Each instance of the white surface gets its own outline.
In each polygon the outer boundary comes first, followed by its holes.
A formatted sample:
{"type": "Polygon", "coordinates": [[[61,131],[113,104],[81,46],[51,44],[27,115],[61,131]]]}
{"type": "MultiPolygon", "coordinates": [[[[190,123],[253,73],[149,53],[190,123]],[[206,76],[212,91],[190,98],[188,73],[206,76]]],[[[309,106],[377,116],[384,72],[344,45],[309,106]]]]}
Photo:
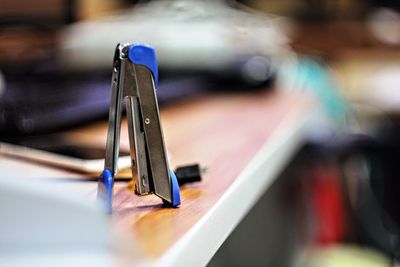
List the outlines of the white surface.
{"type": "Polygon", "coordinates": [[[365,90],[364,96],[365,100],[372,105],[379,108],[384,111],[396,111],[400,110],[400,66],[387,66],[381,68],[377,70],[369,76],[365,78],[365,83],[361,85],[365,90]]]}
{"type": "Polygon", "coordinates": [[[223,69],[234,62],[239,58],[251,55],[263,55],[272,60],[288,50],[287,45],[288,39],[282,27],[282,18],[273,17],[231,8],[222,1],[154,1],[136,6],[132,9],[111,17],[106,17],[93,21],[85,21],[74,24],[64,30],[60,39],[59,48],[64,67],[79,70],[107,69],[112,61],[115,47],[118,42],[142,43],[151,45],[156,48],[159,66],[170,69],[203,70],[216,70],[223,69]]]}
{"type": "Polygon", "coordinates": [[[109,266],[114,266],[110,250],[112,238],[108,218],[96,204],[87,200],[83,194],[70,194],[52,182],[27,178],[20,175],[21,170],[6,169],[7,165],[2,162],[0,182],[0,266],[109,266]]]}
{"type": "Polygon", "coordinates": [[[0,266],[38,266],[42,267],[63,266],[83,267],[94,266],[124,266],[128,263],[145,265],[145,259],[135,241],[131,237],[119,232],[112,224],[110,217],[99,208],[94,197],[90,197],[97,188],[96,183],[91,187],[81,187],[80,175],[29,162],[6,157],[0,155],[0,266]]]}
{"type": "Polygon", "coordinates": [[[195,226],[190,229],[186,235],[167,251],[167,253],[156,262],[154,262],[154,266],[202,266],[206,265],[224,241],[245,215],[268,188],[279,174],[302,143],[304,133],[310,114],[306,114],[303,118],[299,120],[298,110],[290,113],[245,169],[221,198],[212,208],[195,226]]]}

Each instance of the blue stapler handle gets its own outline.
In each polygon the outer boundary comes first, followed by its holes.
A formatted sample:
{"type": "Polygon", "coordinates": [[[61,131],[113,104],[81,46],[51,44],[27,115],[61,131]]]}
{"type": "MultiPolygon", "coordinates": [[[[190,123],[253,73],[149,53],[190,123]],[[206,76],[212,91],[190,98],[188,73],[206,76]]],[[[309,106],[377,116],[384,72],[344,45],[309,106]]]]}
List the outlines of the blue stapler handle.
{"type": "Polygon", "coordinates": [[[112,211],[112,199],[113,193],[114,177],[112,171],[108,169],[104,169],[100,176],[98,180],[98,194],[97,196],[100,201],[104,204],[105,209],[107,213],[111,213],[112,211]]]}
{"type": "Polygon", "coordinates": [[[181,203],[180,194],[180,190],[178,181],[175,173],[170,168],[169,171],[171,179],[171,183],[172,201],[172,207],[178,207],[181,203]]]}
{"type": "MultiPolygon", "coordinates": [[[[112,213],[112,201],[113,193],[114,177],[110,169],[105,169],[101,174],[98,181],[98,198],[104,203],[105,209],[107,213],[112,213]]],[[[171,207],[178,207],[181,203],[180,194],[180,190],[177,178],[174,172],[169,168],[169,172],[171,179],[171,184],[172,200],[171,207]]]]}
{"type": "Polygon", "coordinates": [[[158,88],[158,68],[156,54],[154,48],[150,46],[138,44],[132,44],[129,49],[129,54],[128,56],[132,63],[143,65],[147,67],[152,73],[155,86],[155,88],[158,88]]]}

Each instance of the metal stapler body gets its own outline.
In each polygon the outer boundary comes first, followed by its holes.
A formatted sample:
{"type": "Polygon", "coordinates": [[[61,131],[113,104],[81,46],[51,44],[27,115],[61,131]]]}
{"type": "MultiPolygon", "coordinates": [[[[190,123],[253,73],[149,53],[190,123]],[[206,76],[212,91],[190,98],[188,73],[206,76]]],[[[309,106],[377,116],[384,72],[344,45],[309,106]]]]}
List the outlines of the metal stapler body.
{"type": "Polygon", "coordinates": [[[132,175],[135,180],[135,189],[137,194],[142,195],[153,193],[160,197],[167,206],[177,207],[180,203],[180,196],[179,187],[175,173],[169,167],[162,131],[155,89],[158,83],[158,76],[157,61],[154,49],[150,46],[130,44],[118,44],[115,51],[112,79],[112,93],[110,106],[104,170],[100,176],[98,183],[98,197],[104,201],[107,211],[112,212],[112,201],[114,177],[117,172],[119,152],[122,106],[125,100],[127,117],[132,170],[132,175]]]}

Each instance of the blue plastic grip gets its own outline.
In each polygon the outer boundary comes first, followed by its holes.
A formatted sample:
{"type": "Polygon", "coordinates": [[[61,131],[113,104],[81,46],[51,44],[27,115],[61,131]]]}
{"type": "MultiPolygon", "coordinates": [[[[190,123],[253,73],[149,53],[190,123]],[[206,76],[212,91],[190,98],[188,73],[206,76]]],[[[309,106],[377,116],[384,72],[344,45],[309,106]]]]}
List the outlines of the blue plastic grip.
{"type": "Polygon", "coordinates": [[[174,172],[170,168],[169,171],[171,179],[171,183],[172,199],[172,206],[175,207],[179,206],[181,203],[180,195],[180,191],[178,181],[176,176],[174,172]]]}
{"type": "Polygon", "coordinates": [[[158,85],[158,68],[156,55],[155,50],[154,48],[150,46],[137,44],[134,44],[129,47],[128,57],[132,63],[137,64],[143,65],[150,69],[152,73],[154,81],[155,86],[157,89],[158,85]]]}
{"type": "Polygon", "coordinates": [[[107,213],[112,213],[112,200],[113,192],[114,178],[111,170],[107,169],[104,169],[104,170],[101,174],[98,181],[98,200],[101,201],[104,206],[107,213]]]}

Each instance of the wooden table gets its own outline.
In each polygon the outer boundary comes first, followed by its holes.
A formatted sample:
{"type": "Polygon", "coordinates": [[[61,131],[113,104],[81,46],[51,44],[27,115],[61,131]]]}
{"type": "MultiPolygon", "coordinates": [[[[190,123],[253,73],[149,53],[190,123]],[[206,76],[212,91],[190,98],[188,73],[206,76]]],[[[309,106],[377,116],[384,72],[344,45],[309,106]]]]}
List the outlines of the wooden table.
{"type": "MultiPolygon", "coordinates": [[[[133,193],[133,186],[131,182],[122,181],[116,182],[114,194],[114,211],[115,227],[121,232],[133,237],[140,248],[146,261],[158,266],[192,266],[205,265],[240,221],[273,181],[303,141],[305,126],[313,109],[312,101],[308,97],[282,95],[275,92],[262,91],[236,94],[225,94],[210,96],[162,108],[161,115],[166,145],[172,166],[178,166],[193,163],[199,163],[208,169],[201,182],[185,185],[181,188],[182,205],[178,208],[162,208],[160,198],[153,196],[139,197],[133,193]]],[[[106,134],[105,123],[99,123],[79,129],[70,134],[76,140],[89,140],[94,143],[104,145],[106,134]]],[[[68,177],[72,180],[79,176],[70,172],[55,170],[47,167],[31,165],[30,175],[36,175],[68,177]]],[[[75,183],[69,183],[74,189],[84,191],[93,200],[97,189],[96,181],[81,183],[78,178],[75,183]]],[[[121,142],[123,148],[128,148],[128,136],[125,123],[123,123],[121,142]]],[[[129,176],[131,171],[123,171],[121,176],[129,176]]],[[[23,163],[14,160],[16,165],[23,163]]]]}

